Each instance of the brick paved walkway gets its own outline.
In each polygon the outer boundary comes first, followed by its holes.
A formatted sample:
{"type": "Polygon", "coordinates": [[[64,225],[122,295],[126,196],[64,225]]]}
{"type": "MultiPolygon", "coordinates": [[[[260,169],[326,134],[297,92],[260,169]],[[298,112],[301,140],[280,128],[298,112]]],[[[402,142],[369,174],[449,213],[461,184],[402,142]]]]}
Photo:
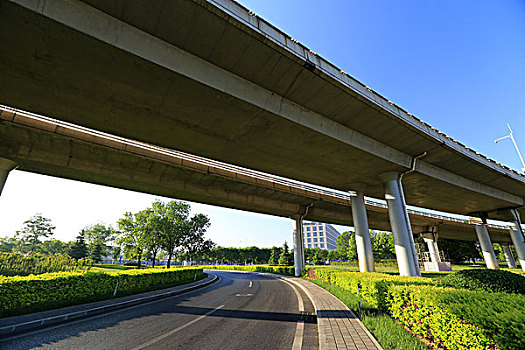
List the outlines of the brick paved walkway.
{"type": "Polygon", "coordinates": [[[382,349],[380,345],[353,312],[342,302],[326,290],[312,283],[299,278],[285,278],[301,287],[311,299],[317,314],[317,318],[319,333],[319,340],[320,350],[351,349],[367,350],[370,349],[382,349]]]}

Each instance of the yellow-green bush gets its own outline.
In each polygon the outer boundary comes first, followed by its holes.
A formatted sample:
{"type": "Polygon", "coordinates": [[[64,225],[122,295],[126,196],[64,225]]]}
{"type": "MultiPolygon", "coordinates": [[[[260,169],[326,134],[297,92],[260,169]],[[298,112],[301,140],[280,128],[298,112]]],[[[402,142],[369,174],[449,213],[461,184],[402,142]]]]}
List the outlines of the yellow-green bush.
{"type": "Polygon", "coordinates": [[[5,316],[23,312],[40,310],[87,300],[102,299],[112,296],[118,281],[118,295],[126,294],[132,291],[138,291],[158,286],[165,286],[178,284],[182,281],[190,281],[195,278],[200,279],[203,275],[202,268],[174,268],[170,269],[153,269],[118,271],[109,273],[99,272],[60,272],[37,275],[6,277],[0,276],[0,315],[5,316]]]}
{"type": "Polygon", "coordinates": [[[8,253],[0,252],[0,275],[7,276],[24,276],[32,274],[38,274],[63,271],[86,270],[91,266],[92,262],[90,259],[74,259],[66,255],[57,254],[49,255],[38,253],[29,254],[13,253],[8,253]]]}
{"type": "Polygon", "coordinates": [[[280,266],[258,265],[211,265],[209,266],[200,266],[204,269],[215,270],[231,270],[246,271],[268,273],[273,273],[293,276],[295,271],[293,266],[280,266]]]}
{"type": "Polygon", "coordinates": [[[364,273],[343,271],[321,268],[314,270],[315,277],[326,282],[340,287],[356,295],[358,294],[358,283],[360,286],[360,292],[363,299],[368,302],[370,306],[378,309],[385,310],[387,306],[386,301],[387,292],[390,285],[407,285],[411,284],[420,285],[432,285],[436,282],[430,278],[408,277],[395,276],[381,273],[364,273]]]}
{"type": "Polygon", "coordinates": [[[370,306],[385,310],[395,319],[402,323],[413,332],[431,340],[445,348],[452,350],[483,349],[525,349],[525,295],[497,293],[440,287],[434,280],[426,278],[393,276],[389,274],[348,272],[326,269],[314,269],[316,277],[357,295],[357,284],[361,284],[361,296],[370,306]]]}
{"type": "Polygon", "coordinates": [[[390,286],[388,293],[388,310],[392,317],[400,321],[415,333],[430,339],[450,350],[485,349],[525,349],[525,311],[523,307],[525,303],[525,296],[516,294],[480,292],[449,288],[442,288],[430,286],[399,286],[390,286]]]}

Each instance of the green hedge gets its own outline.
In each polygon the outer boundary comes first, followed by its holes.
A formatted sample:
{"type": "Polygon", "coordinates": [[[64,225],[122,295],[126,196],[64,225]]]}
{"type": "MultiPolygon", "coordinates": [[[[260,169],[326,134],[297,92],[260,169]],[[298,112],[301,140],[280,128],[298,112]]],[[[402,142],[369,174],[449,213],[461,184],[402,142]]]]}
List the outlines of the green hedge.
{"type": "Polygon", "coordinates": [[[112,296],[118,281],[118,296],[149,289],[160,286],[167,286],[179,284],[183,282],[203,278],[202,268],[174,268],[172,269],[152,269],[119,271],[107,273],[103,272],[61,272],[37,275],[6,277],[0,276],[0,316],[4,316],[36,311],[67,305],[77,304],[85,301],[105,299],[112,296]]]}
{"type": "Polygon", "coordinates": [[[360,286],[361,297],[368,302],[371,307],[377,308],[385,311],[387,307],[387,292],[390,285],[433,285],[436,283],[434,279],[427,278],[395,276],[381,273],[365,273],[340,271],[322,268],[314,270],[315,276],[310,276],[326,282],[340,287],[356,295],[358,294],[358,283],[360,286]]]}
{"type": "Polygon", "coordinates": [[[93,262],[89,259],[74,259],[66,255],[59,254],[49,255],[38,253],[29,254],[13,253],[8,253],[0,252],[0,275],[7,276],[25,276],[33,274],[39,274],[65,271],[88,270],[93,262]]]}
{"type": "Polygon", "coordinates": [[[209,266],[200,266],[201,268],[211,270],[229,270],[246,271],[268,273],[273,273],[293,276],[295,271],[293,266],[281,266],[259,265],[211,265],[209,266]]]}
{"type": "Polygon", "coordinates": [[[315,268],[313,277],[324,280],[357,295],[357,283],[361,284],[361,296],[370,306],[385,310],[394,318],[399,321],[416,334],[425,337],[450,350],[483,349],[525,349],[525,295],[501,293],[488,293],[484,291],[471,291],[463,289],[445,288],[438,286],[434,280],[426,278],[405,277],[376,273],[367,274],[315,268]]]}
{"type": "Polygon", "coordinates": [[[478,269],[471,270],[464,270],[452,273],[446,276],[440,280],[440,285],[471,290],[476,290],[490,292],[501,292],[508,293],[525,294],[525,277],[508,271],[500,270],[478,269]]]}
{"type": "Polygon", "coordinates": [[[525,296],[514,294],[478,292],[458,289],[427,286],[392,286],[388,292],[388,306],[390,315],[400,321],[416,334],[423,336],[441,344],[448,349],[454,350],[473,349],[525,349],[525,311],[523,307],[525,303],[525,296]]]}

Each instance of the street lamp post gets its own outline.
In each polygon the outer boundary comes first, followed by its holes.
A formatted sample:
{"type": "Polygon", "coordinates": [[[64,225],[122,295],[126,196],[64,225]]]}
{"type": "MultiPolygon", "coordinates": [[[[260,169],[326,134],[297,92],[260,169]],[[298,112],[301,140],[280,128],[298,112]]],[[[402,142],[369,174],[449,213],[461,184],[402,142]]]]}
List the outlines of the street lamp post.
{"type": "Polygon", "coordinates": [[[525,173],[525,163],[520,151],[515,140],[513,136],[513,132],[509,124],[507,123],[508,128],[510,132],[509,134],[503,137],[496,139],[495,142],[496,143],[501,140],[508,138],[510,138],[511,139],[513,143],[523,166],[521,170],[525,173]]]}

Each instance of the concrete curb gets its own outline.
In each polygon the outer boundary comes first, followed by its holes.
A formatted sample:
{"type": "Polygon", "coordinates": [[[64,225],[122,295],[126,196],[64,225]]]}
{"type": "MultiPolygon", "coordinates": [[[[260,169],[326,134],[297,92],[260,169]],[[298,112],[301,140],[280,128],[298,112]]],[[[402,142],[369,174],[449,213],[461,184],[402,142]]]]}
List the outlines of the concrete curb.
{"type": "Polygon", "coordinates": [[[60,315],[38,319],[26,322],[0,327],[0,338],[4,338],[26,332],[44,328],[55,325],[96,315],[125,308],[143,303],[175,296],[202,288],[216,282],[219,278],[217,275],[209,274],[209,276],[200,283],[181,289],[168,291],[124,301],[80,311],[67,313],[60,315]]]}

